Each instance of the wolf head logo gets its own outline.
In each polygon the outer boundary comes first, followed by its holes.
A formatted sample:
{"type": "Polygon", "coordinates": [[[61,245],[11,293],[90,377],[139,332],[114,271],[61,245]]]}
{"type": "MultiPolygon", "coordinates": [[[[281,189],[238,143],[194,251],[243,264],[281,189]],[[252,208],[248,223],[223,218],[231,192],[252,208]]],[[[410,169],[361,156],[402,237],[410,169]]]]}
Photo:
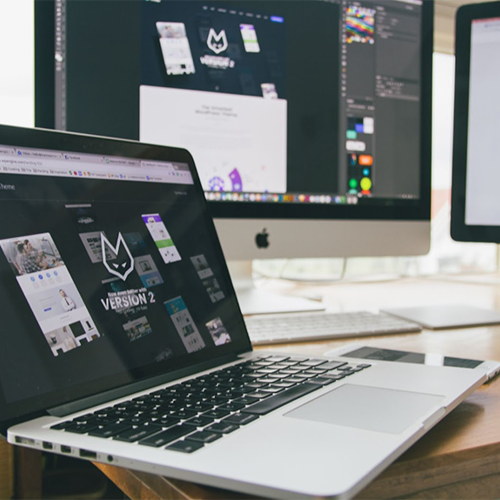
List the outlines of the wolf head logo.
{"type": "Polygon", "coordinates": [[[213,28],[211,28],[207,40],[207,45],[214,53],[218,54],[224,51],[228,48],[228,43],[225,31],[222,29],[218,35],[213,28]]]}
{"type": "Polygon", "coordinates": [[[103,233],[101,233],[102,259],[104,265],[109,272],[125,281],[134,268],[134,260],[130,251],[123,238],[122,234],[119,233],[116,246],[111,245],[111,244],[103,233]],[[117,257],[119,262],[109,264],[106,249],[108,249],[108,253],[117,257]],[[123,247],[128,257],[119,259],[120,247],[123,247]]]}

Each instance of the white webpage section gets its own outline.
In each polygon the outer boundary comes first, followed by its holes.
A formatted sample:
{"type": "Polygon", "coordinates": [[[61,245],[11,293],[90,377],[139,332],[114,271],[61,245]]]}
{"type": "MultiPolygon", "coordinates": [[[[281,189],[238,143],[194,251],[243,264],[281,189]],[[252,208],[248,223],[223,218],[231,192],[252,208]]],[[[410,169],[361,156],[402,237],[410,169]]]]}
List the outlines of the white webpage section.
{"type": "Polygon", "coordinates": [[[38,322],[43,333],[48,333],[62,327],[91,318],[89,312],[66,267],[62,265],[55,268],[16,277],[18,282],[38,322]]]}
{"type": "Polygon", "coordinates": [[[471,37],[471,54],[469,100],[468,142],[465,220],[466,225],[500,225],[500,156],[497,151],[500,134],[500,101],[499,97],[500,81],[500,19],[491,19],[473,23],[471,37]]]}
{"type": "Polygon", "coordinates": [[[140,87],[140,141],[156,143],[185,148],[193,155],[204,190],[213,190],[286,193],[286,156],[287,100],[235,95],[145,86],[140,87]]]}

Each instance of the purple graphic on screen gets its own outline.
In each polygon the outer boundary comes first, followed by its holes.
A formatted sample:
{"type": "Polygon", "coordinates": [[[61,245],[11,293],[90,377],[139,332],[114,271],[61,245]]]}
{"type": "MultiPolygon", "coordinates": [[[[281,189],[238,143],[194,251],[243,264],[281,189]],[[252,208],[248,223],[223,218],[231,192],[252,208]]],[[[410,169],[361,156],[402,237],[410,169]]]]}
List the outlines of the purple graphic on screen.
{"type": "Polygon", "coordinates": [[[224,191],[224,181],[221,177],[217,176],[213,177],[209,180],[209,187],[210,191],[224,191]]]}
{"type": "Polygon", "coordinates": [[[236,191],[236,192],[244,190],[243,189],[241,176],[237,169],[235,168],[229,175],[230,178],[232,183],[232,191],[236,191]]]}
{"type": "Polygon", "coordinates": [[[160,216],[158,215],[148,215],[146,216],[142,216],[143,220],[147,225],[148,221],[149,223],[154,222],[162,222],[162,220],[160,216]]]}

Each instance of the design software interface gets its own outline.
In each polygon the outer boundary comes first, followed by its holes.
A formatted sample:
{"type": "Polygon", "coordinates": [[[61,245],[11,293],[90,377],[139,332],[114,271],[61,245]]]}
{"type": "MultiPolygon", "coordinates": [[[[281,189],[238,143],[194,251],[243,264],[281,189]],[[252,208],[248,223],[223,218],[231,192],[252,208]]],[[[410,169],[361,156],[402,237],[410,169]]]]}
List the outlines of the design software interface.
{"type": "Polygon", "coordinates": [[[5,146],[0,146],[0,205],[2,212],[12,214],[3,220],[0,244],[1,300],[4,305],[3,342],[0,351],[0,377],[6,398],[15,401],[86,383],[144,367],[157,366],[159,371],[169,371],[179,362],[198,355],[206,359],[223,354],[225,349],[244,338],[245,333],[241,318],[234,314],[236,304],[229,281],[219,265],[221,261],[207,224],[207,209],[187,164],[5,146]]]}
{"type": "Polygon", "coordinates": [[[186,148],[193,154],[207,198],[214,201],[281,203],[358,204],[404,204],[420,198],[422,58],[422,0],[218,2],[188,1],[100,2],[72,2],[56,0],[55,124],[58,129],[103,134],[186,148]],[[115,27],[119,10],[120,28],[115,27]]]}

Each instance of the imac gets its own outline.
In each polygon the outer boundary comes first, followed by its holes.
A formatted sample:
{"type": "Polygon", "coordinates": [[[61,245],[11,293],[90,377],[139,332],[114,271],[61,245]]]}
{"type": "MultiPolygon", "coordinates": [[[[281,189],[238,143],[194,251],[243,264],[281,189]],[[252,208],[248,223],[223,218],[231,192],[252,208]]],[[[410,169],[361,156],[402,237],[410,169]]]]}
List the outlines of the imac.
{"type": "Polygon", "coordinates": [[[122,1],[36,0],[35,21],[35,104],[36,126],[132,139],[187,148],[194,157],[225,254],[230,264],[243,313],[308,310],[318,308],[318,303],[286,299],[277,305],[270,297],[258,298],[251,284],[251,259],[407,255],[424,255],[430,246],[431,97],[433,33],[433,2],[426,0],[289,0],[250,1],[176,0],[122,1]]]}

